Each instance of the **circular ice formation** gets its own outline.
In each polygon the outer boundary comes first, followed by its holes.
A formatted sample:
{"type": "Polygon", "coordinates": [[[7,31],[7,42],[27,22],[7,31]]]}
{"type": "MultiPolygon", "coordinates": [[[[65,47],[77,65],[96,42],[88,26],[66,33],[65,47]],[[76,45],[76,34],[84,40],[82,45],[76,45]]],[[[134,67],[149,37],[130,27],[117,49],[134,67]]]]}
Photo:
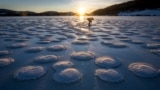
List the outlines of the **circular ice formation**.
{"type": "Polygon", "coordinates": [[[160,55],[160,49],[153,49],[155,50],[150,50],[151,53],[158,55],[160,55]]]}
{"type": "Polygon", "coordinates": [[[12,44],[6,47],[13,49],[20,48],[22,48],[28,46],[28,44],[26,43],[15,43],[17,44],[12,44]]]}
{"type": "Polygon", "coordinates": [[[72,34],[67,34],[66,36],[69,38],[76,38],[76,35],[72,34]]]}
{"type": "Polygon", "coordinates": [[[31,47],[25,50],[25,51],[29,53],[39,52],[44,50],[44,47],[31,47]]]}
{"type": "Polygon", "coordinates": [[[160,41],[160,38],[158,38],[154,37],[154,38],[151,39],[155,41],[160,41]]]}
{"type": "Polygon", "coordinates": [[[147,78],[151,78],[157,76],[158,72],[157,71],[152,65],[145,63],[133,63],[128,66],[128,67],[131,72],[137,76],[147,78]]]}
{"type": "Polygon", "coordinates": [[[110,47],[117,48],[124,48],[128,46],[123,43],[119,42],[115,42],[111,44],[110,47]]]}
{"type": "Polygon", "coordinates": [[[102,39],[107,40],[113,40],[113,38],[109,37],[102,37],[102,39]]]}
{"type": "Polygon", "coordinates": [[[39,56],[34,59],[35,62],[40,63],[47,63],[54,62],[58,61],[58,57],[54,55],[46,55],[42,56],[39,56]]]}
{"type": "Polygon", "coordinates": [[[72,42],[72,44],[77,45],[85,45],[89,44],[89,41],[83,40],[76,40],[72,42]]]}
{"type": "Polygon", "coordinates": [[[14,62],[14,59],[12,58],[1,58],[0,61],[0,67],[3,67],[8,65],[14,62]]]}
{"type": "Polygon", "coordinates": [[[129,38],[127,36],[119,35],[115,37],[118,37],[116,38],[124,39],[129,38]]]}
{"type": "Polygon", "coordinates": [[[144,42],[140,40],[132,40],[131,43],[136,44],[143,44],[144,42]]]}
{"type": "Polygon", "coordinates": [[[10,54],[12,52],[5,50],[4,51],[0,51],[0,56],[4,56],[10,54]]]}
{"type": "Polygon", "coordinates": [[[52,42],[48,40],[47,40],[45,41],[39,41],[38,44],[48,44],[52,42]]]}
{"type": "Polygon", "coordinates": [[[46,49],[49,51],[62,51],[67,49],[66,46],[62,45],[53,45],[49,47],[46,49]]]}
{"type": "Polygon", "coordinates": [[[59,71],[64,70],[64,69],[73,67],[73,63],[69,61],[60,61],[62,62],[58,62],[54,64],[53,63],[53,68],[57,71],[59,71]]]}
{"type": "Polygon", "coordinates": [[[80,60],[84,61],[94,59],[95,55],[91,52],[86,52],[80,51],[82,52],[75,52],[71,54],[71,58],[75,59],[76,60],[80,60]]]}
{"type": "Polygon", "coordinates": [[[68,38],[66,37],[60,36],[62,37],[56,37],[57,39],[62,40],[66,40],[68,38]]]}
{"type": "Polygon", "coordinates": [[[109,70],[103,69],[97,69],[95,73],[96,76],[100,79],[107,82],[112,83],[120,82],[120,81],[124,80],[124,79],[123,75],[116,71],[112,69],[107,69],[109,70]]]}
{"type": "Polygon", "coordinates": [[[64,69],[63,71],[57,72],[53,75],[53,78],[56,82],[70,84],[68,83],[73,83],[78,81],[82,78],[82,74],[76,69],[72,68],[67,68],[69,69],[64,69]]]}
{"type": "Polygon", "coordinates": [[[124,44],[125,43],[119,42],[114,42],[102,41],[101,44],[114,48],[126,48],[128,46],[124,44]]]}
{"type": "Polygon", "coordinates": [[[83,36],[83,37],[78,38],[74,41],[80,40],[85,41],[86,40],[87,42],[88,38],[88,37],[83,36]]]}
{"type": "Polygon", "coordinates": [[[52,39],[51,42],[61,42],[61,40],[57,39],[52,39]]]}
{"type": "Polygon", "coordinates": [[[106,41],[102,41],[101,44],[106,45],[111,45],[112,43],[113,42],[106,41]]]}
{"type": "Polygon", "coordinates": [[[118,67],[120,64],[120,62],[110,57],[104,56],[105,57],[100,57],[96,59],[95,64],[101,67],[107,68],[111,68],[118,67]]]}
{"type": "Polygon", "coordinates": [[[94,38],[96,37],[92,38],[88,38],[89,41],[98,41],[98,38],[94,38]]]}
{"type": "Polygon", "coordinates": [[[120,41],[125,42],[130,42],[132,41],[128,38],[124,39],[120,39],[120,41]]]}
{"type": "Polygon", "coordinates": [[[36,79],[42,76],[46,73],[46,71],[43,67],[39,66],[26,66],[24,67],[23,67],[19,69],[15,72],[13,77],[18,80],[27,80],[36,79]]]}
{"type": "Polygon", "coordinates": [[[150,49],[156,49],[160,48],[160,44],[158,43],[156,44],[147,44],[143,47],[150,49]]]}

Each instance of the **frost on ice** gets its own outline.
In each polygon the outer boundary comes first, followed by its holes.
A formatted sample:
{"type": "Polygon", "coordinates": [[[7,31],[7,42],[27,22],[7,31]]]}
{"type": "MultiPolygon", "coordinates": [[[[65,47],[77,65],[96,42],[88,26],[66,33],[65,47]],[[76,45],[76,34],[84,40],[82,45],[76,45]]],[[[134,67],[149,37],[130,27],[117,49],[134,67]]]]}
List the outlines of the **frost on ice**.
{"type": "Polygon", "coordinates": [[[160,56],[160,49],[154,49],[149,51],[152,53],[160,56]]]}
{"type": "Polygon", "coordinates": [[[151,78],[157,76],[158,72],[157,69],[155,69],[152,65],[145,63],[133,63],[128,66],[128,67],[131,72],[137,76],[147,78],[151,78]]]}
{"type": "Polygon", "coordinates": [[[64,69],[73,67],[73,63],[69,61],[60,61],[62,62],[58,62],[54,64],[53,63],[53,68],[57,71],[59,71],[64,70],[64,69]]]}
{"type": "Polygon", "coordinates": [[[53,79],[57,82],[62,83],[67,83],[65,84],[72,83],[79,81],[82,77],[82,75],[77,69],[71,68],[67,68],[69,69],[64,69],[63,71],[57,72],[53,75],[53,79]]]}
{"type": "Polygon", "coordinates": [[[153,44],[148,44],[144,45],[145,48],[152,49],[159,49],[160,47],[160,43],[151,43],[153,44]]]}
{"type": "Polygon", "coordinates": [[[112,42],[106,41],[102,41],[101,44],[114,48],[126,48],[127,46],[127,45],[121,42],[112,42]]]}
{"type": "Polygon", "coordinates": [[[46,73],[46,71],[43,67],[39,66],[26,66],[24,67],[23,67],[19,69],[15,72],[13,77],[18,80],[27,80],[36,79],[42,76],[46,73]]]}
{"type": "Polygon", "coordinates": [[[74,40],[72,43],[72,44],[77,45],[85,45],[89,44],[89,41],[85,40],[74,40]]]}
{"type": "Polygon", "coordinates": [[[58,61],[58,57],[54,55],[41,55],[43,56],[39,56],[34,59],[35,62],[40,63],[47,63],[54,62],[58,61]]]}
{"type": "Polygon", "coordinates": [[[107,82],[112,83],[120,82],[120,81],[124,80],[124,79],[123,75],[116,71],[112,69],[97,69],[95,73],[96,76],[100,79],[107,82]]]}
{"type": "Polygon", "coordinates": [[[120,62],[110,57],[104,56],[105,57],[100,57],[96,59],[95,64],[101,67],[107,68],[111,68],[118,67],[120,64],[120,62]]]}
{"type": "Polygon", "coordinates": [[[140,40],[136,39],[134,40],[132,40],[131,43],[136,44],[143,44],[144,42],[140,40]]]}
{"type": "Polygon", "coordinates": [[[12,58],[1,58],[0,61],[0,67],[3,67],[8,65],[14,62],[14,59],[12,58]]]}
{"type": "Polygon", "coordinates": [[[29,53],[39,52],[44,50],[44,47],[31,47],[25,50],[25,51],[29,53]]]}
{"type": "Polygon", "coordinates": [[[26,43],[15,43],[17,44],[12,44],[6,47],[13,49],[20,48],[22,48],[28,46],[28,44],[26,43]]]}
{"type": "Polygon", "coordinates": [[[55,45],[48,47],[47,50],[50,51],[62,51],[67,49],[67,47],[63,45],[55,45]]]}
{"type": "Polygon", "coordinates": [[[0,56],[4,56],[10,54],[12,52],[5,50],[1,51],[0,52],[0,56]]]}
{"type": "Polygon", "coordinates": [[[110,46],[110,47],[117,48],[126,48],[128,46],[124,44],[125,43],[117,42],[113,42],[110,46]]]}
{"type": "Polygon", "coordinates": [[[76,60],[82,60],[82,61],[94,59],[95,57],[95,55],[91,52],[86,52],[82,51],[80,52],[75,52],[71,54],[71,58],[75,59],[76,60]]]}

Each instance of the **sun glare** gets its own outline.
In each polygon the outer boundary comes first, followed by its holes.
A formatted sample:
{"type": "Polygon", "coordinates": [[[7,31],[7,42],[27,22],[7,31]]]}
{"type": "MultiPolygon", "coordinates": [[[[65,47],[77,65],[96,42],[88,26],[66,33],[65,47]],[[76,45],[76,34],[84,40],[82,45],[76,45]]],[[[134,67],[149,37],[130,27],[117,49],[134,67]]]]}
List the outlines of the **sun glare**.
{"type": "Polygon", "coordinates": [[[79,7],[78,12],[78,13],[80,16],[84,16],[86,12],[86,11],[85,7],[79,7]]]}
{"type": "Polygon", "coordinates": [[[79,16],[80,22],[83,22],[84,21],[84,17],[86,12],[86,8],[81,6],[79,7],[77,12],[79,16]]]}

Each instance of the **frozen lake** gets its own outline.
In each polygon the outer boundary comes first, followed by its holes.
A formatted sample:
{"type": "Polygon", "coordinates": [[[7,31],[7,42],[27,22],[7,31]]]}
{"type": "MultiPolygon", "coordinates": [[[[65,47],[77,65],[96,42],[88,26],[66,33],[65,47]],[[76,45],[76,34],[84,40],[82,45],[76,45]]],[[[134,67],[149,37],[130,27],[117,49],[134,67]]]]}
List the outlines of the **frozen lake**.
{"type": "Polygon", "coordinates": [[[160,17],[117,17],[107,16],[103,17],[94,16],[94,20],[91,27],[88,29],[86,18],[79,20],[79,17],[0,17],[0,90],[12,90],[10,89],[19,90],[87,90],[160,90],[160,74],[160,17]]]}

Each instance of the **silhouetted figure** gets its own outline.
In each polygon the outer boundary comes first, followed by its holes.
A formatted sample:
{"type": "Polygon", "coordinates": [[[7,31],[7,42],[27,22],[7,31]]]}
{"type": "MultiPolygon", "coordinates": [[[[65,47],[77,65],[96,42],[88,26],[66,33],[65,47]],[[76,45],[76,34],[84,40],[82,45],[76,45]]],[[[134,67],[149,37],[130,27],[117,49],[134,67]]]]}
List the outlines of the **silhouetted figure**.
{"type": "Polygon", "coordinates": [[[90,28],[92,21],[93,20],[95,19],[92,17],[88,18],[87,17],[88,23],[88,27],[90,28]]]}

